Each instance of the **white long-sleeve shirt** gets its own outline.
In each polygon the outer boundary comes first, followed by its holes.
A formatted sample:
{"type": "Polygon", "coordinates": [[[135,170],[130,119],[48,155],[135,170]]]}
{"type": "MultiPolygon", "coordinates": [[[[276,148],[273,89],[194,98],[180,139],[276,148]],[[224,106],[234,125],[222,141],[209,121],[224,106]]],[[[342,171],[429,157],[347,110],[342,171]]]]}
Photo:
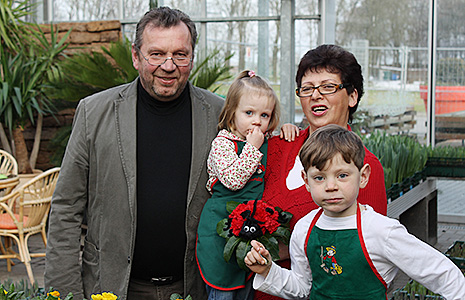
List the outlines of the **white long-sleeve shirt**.
{"type": "MultiPolygon", "coordinates": [[[[408,233],[405,227],[396,220],[386,217],[375,212],[370,206],[366,205],[366,210],[361,211],[362,233],[368,253],[375,267],[388,286],[390,285],[399,269],[413,279],[424,285],[428,289],[443,296],[448,300],[465,300],[465,277],[450,259],[435,249],[408,233]]],[[[273,263],[267,277],[256,275],[254,280],[253,287],[258,290],[288,299],[299,299],[308,298],[312,285],[312,274],[305,251],[305,240],[310,225],[318,210],[318,209],[311,212],[298,221],[292,234],[290,244],[291,270],[285,269],[273,263]]],[[[328,217],[323,213],[315,225],[321,229],[328,230],[356,229],[356,215],[339,218],[328,217]]]]}

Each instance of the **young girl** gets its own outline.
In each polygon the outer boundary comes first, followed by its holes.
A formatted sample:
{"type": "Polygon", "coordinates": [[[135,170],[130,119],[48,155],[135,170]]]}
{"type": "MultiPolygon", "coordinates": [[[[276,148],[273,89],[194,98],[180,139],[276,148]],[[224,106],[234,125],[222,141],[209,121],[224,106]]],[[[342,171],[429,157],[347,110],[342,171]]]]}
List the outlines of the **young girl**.
{"type": "Polygon", "coordinates": [[[219,221],[228,217],[229,213],[226,209],[226,203],[233,200],[239,202],[261,199],[264,188],[264,173],[266,164],[267,142],[267,134],[272,132],[279,124],[279,104],[277,96],[270,85],[252,71],[243,71],[233,82],[227,94],[225,105],[220,115],[218,128],[219,133],[212,143],[212,147],[207,161],[209,177],[207,188],[212,195],[207,201],[203,209],[198,229],[198,236],[196,254],[199,267],[202,276],[207,285],[208,300],[217,299],[254,299],[250,281],[246,288],[246,283],[252,274],[241,269],[233,259],[227,263],[223,257],[225,239],[219,236],[216,229],[219,221]]]}

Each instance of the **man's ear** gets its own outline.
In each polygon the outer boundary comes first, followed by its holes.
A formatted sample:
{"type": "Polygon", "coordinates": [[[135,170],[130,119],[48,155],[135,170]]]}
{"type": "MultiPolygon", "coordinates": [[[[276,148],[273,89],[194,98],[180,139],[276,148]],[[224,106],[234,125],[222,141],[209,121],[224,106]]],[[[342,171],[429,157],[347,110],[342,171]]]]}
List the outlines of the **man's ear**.
{"type": "Polygon", "coordinates": [[[139,65],[140,61],[139,58],[139,54],[136,48],[134,42],[131,47],[131,55],[134,68],[137,70],[139,69],[139,65]]]}
{"type": "Polygon", "coordinates": [[[365,164],[360,171],[360,188],[365,188],[368,183],[371,172],[371,168],[369,164],[365,164]]]}
{"type": "Polygon", "coordinates": [[[302,170],[301,172],[301,176],[305,184],[307,191],[310,192],[310,187],[309,187],[307,174],[305,170],[302,170]]]}

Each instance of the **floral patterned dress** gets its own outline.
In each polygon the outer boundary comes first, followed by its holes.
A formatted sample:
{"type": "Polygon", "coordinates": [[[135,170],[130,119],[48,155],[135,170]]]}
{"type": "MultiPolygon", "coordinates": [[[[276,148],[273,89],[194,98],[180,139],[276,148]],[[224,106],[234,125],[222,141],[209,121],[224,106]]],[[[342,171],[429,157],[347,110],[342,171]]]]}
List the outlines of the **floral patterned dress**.
{"type": "Polygon", "coordinates": [[[208,161],[208,170],[210,177],[206,187],[212,194],[211,198],[207,200],[202,212],[198,229],[196,252],[197,261],[202,277],[207,284],[216,289],[223,290],[232,290],[245,287],[245,283],[253,274],[240,269],[234,257],[229,262],[225,261],[223,255],[226,240],[219,236],[216,230],[218,222],[228,217],[229,213],[226,209],[226,203],[230,201],[244,202],[250,200],[261,199],[264,188],[264,177],[266,162],[267,141],[258,149],[241,139],[226,130],[221,130],[213,142],[208,161]]]}

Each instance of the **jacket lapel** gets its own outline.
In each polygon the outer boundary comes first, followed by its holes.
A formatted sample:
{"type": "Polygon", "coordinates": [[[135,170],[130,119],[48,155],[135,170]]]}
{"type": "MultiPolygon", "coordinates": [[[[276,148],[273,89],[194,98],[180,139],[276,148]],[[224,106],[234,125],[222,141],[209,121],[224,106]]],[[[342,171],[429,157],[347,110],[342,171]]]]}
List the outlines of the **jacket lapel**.
{"type": "Polygon", "coordinates": [[[211,132],[216,126],[217,121],[213,114],[211,106],[204,98],[203,94],[199,93],[189,82],[190,91],[192,106],[192,116],[193,120],[192,137],[193,142],[192,149],[192,155],[187,205],[189,205],[191,201],[202,174],[200,173],[205,171],[207,158],[210,148],[210,142],[209,137],[213,137],[215,133],[211,132]]]}
{"type": "Polygon", "coordinates": [[[136,164],[136,121],[137,87],[138,79],[136,79],[125,89],[120,92],[120,98],[115,101],[116,133],[118,141],[120,157],[122,162],[123,169],[128,186],[131,216],[135,217],[136,164]]]}

